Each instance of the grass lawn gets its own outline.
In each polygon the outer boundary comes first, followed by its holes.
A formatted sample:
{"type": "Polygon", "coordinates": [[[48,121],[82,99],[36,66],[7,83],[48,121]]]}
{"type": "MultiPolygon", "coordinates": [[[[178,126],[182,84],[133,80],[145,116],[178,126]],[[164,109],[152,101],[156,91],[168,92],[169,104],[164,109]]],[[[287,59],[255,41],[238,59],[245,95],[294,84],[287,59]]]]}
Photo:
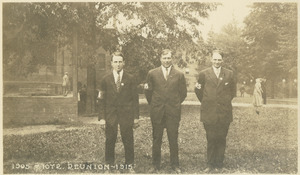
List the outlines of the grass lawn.
{"type": "MultiPolygon", "coordinates": [[[[230,127],[227,139],[227,146],[224,163],[228,171],[223,173],[297,173],[297,110],[284,108],[264,108],[260,115],[256,115],[253,108],[247,107],[235,107],[233,111],[234,113],[234,120],[230,127]]],[[[25,135],[7,135],[3,137],[3,155],[4,173],[85,173],[103,173],[102,169],[73,169],[77,165],[97,165],[104,164],[104,148],[105,138],[104,131],[98,125],[92,124],[83,124],[78,129],[25,135]],[[51,168],[50,164],[59,164],[51,168]],[[23,164],[23,167],[18,168],[18,164],[23,164]]],[[[179,135],[179,154],[180,162],[183,173],[203,173],[206,163],[206,141],[204,128],[200,121],[199,106],[183,106],[179,135]]],[[[141,109],[142,118],[140,122],[140,127],[134,131],[135,143],[135,169],[137,173],[147,173],[150,168],[151,163],[152,129],[147,109],[145,107],[141,109]]],[[[171,173],[171,169],[169,163],[169,149],[166,132],[164,134],[162,148],[162,169],[161,173],[171,173]]],[[[116,146],[116,164],[120,164],[124,162],[124,151],[120,136],[119,134],[116,146]]]]}

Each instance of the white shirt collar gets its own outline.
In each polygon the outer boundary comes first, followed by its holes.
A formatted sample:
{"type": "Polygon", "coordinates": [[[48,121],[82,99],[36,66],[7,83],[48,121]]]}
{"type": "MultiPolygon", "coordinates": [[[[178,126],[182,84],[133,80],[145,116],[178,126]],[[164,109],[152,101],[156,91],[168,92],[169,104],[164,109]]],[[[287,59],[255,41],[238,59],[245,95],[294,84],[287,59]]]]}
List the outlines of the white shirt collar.
{"type": "Polygon", "coordinates": [[[218,68],[217,68],[213,66],[212,66],[214,71],[217,72],[215,71],[220,71],[221,70],[221,66],[218,68]]]}
{"type": "MultiPolygon", "coordinates": [[[[117,71],[113,70],[113,73],[115,82],[116,84],[117,80],[118,75],[117,71]]],[[[120,78],[120,82],[122,80],[123,74],[124,73],[123,69],[119,72],[120,78]]]]}
{"type": "Polygon", "coordinates": [[[172,65],[167,68],[163,66],[161,66],[164,74],[166,73],[166,68],[168,70],[168,74],[169,74],[172,67],[172,65]]]}
{"type": "Polygon", "coordinates": [[[213,70],[217,77],[219,77],[221,69],[221,65],[219,68],[217,68],[213,66],[212,65],[213,69],[213,70]]]}
{"type": "Polygon", "coordinates": [[[167,68],[163,66],[161,66],[162,68],[163,74],[166,80],[167,80],[168,77],[166,76],[170,74],[170,72],[172,65],[171,66],[167,68]]]}

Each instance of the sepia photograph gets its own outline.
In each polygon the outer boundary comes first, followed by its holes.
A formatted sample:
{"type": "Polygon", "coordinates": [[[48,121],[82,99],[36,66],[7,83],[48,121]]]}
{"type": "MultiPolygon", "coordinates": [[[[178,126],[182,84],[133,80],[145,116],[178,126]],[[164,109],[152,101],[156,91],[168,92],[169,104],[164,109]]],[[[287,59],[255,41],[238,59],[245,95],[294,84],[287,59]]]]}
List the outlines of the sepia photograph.
{"type": "Polygon", "coordinates": [[[298,1],[240,1],[236,0],[220,1],[91,1],[38,1],[27,2],[6,0],[1,2],[2,38],[2,162],[0,174],[298,174],[298,6],[298,1]]]}

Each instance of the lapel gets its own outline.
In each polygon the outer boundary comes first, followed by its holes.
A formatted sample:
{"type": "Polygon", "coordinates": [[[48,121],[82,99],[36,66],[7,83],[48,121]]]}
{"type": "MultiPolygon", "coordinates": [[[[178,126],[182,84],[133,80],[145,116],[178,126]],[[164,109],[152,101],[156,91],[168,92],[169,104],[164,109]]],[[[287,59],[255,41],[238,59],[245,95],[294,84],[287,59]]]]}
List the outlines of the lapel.
{"type": "Polygon", "coordinates": [[[123,75],[121,80],[120,93],[121,93],[123,89],[123,85],[124,87],[127,83],[128,78],[127,74],[123,69],[123,75]]]}
{"type": "MultiPolygon", "coordinates": [[[[214,72],[213,68],[212,67],[209,69],[209,73],[208,76],[209,74],[209,79],[211,79],[213,83],[215,83],[216,86],[218,86],[218,79],[214,72]]],[[[220,74],[221,76],[221,73],[220,74]]]]}
{"type": "Polygon", "coordinates": [[[167,81],[171,81],[170,80],[173,76],[175,73],[174,68],[173,64],[169,73],[169,75],[167,81]]]}
{"type": "Polygon", "coordinates": [[[219,87],[220,84],[224,81],[225,77],[225,73],[222,67],[221,68],[220,73],[217,86],[219,87]]]}
{"type": "Polygon", "coordinates": [[[163,69],[162,71],[162,67],[161,65],[158,69],[159,69],[158,73],[159,71],[159,77],[163,80],[161,81],[166,82],[167,81],[164,76],[163,69]]]}
{"type": "MultiPolygon", "coordinates": [[[[127,74],[123,69],[123,75],[121,81],[120,92],[121,94],[121,92],[123,88],[122,88],[125,84],[126,83],[127,83],[128,78],[127,74]]],[[[111,86],[113,87],[113,90],[116,94],[117,92],[117,87],[115,82],[113,73],[112,72],[109,79],[110,79],[111,86]]]]}
{"type": "Polygon", "coordinates": [[[109,79],[110,79],[111,86],[113,87],[114,92],[117,92],[117,90],[114,78],[113,72],[112,72],[109,79]]]}

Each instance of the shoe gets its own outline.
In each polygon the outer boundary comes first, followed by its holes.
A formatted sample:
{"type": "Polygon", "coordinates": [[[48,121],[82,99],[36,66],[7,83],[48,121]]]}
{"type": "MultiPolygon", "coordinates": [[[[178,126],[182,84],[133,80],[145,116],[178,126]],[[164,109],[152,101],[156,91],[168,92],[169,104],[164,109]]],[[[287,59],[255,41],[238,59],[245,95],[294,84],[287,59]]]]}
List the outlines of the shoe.
{"type": "Polygon", "coordinates": [[[111,173],[114,174],[121,174],[120,170],[114,169],[116,170],[112,170],[111,173]]]}
{"type": "Polygon", "coordinates": [[[148,172],[151,174],[156,174],[160,171],[159,170],[157,167],[153,166],[152,166],[148,172]]]}
{"type": "Polygon", "coordinates": [[[205,173],[205,174],[208,173],[209,173],[214,170],[213,169],[212,167],[208,167],[202,171],[205,173]]]}
{"type": "MultiPolygon", "coordinates": [[[[132,164],[127,164],[126,168],[127,166],[125,173],[130,174],[136,174],[135,170],[134,169],[134,165],[132,164]]],[[[126,163],[125,164],[126,166],[126,163]]]]}
{"type": "Polygon", "coordinates": [[[219,171],[220,173],[229,174],[229,169],[227,169],[223,167],[224,168],[219,168],[219,171]]]}
{"type": "Polygon", "coordinates": [[[222,168],[214,168],[211,172],[211,173],[216,174],[221,173],[222,172],[222,168]]]}
{"type": "Polygon", "coordinates": [[[104,172],[104,174],[111,174],[113,172],[109,169],[106,169],[104,172]]]}
{"type": "Polygon", "coordinates": [[[101,125],[105,125],[106,123],[107,122],[103,119],[101,119],[99,123],[101,125]]]}
{"type": "Polygon", "coordinates": [[[174,167],[173,169],[174,173],[179,174],[181,174],[181,171],[179,167],[174,167]]]}
{"type": "Polygon", "coordinates": [[[136,174],[135,170],[133,168],[129,168],[126,172],[128,174],[136,174]]]}

